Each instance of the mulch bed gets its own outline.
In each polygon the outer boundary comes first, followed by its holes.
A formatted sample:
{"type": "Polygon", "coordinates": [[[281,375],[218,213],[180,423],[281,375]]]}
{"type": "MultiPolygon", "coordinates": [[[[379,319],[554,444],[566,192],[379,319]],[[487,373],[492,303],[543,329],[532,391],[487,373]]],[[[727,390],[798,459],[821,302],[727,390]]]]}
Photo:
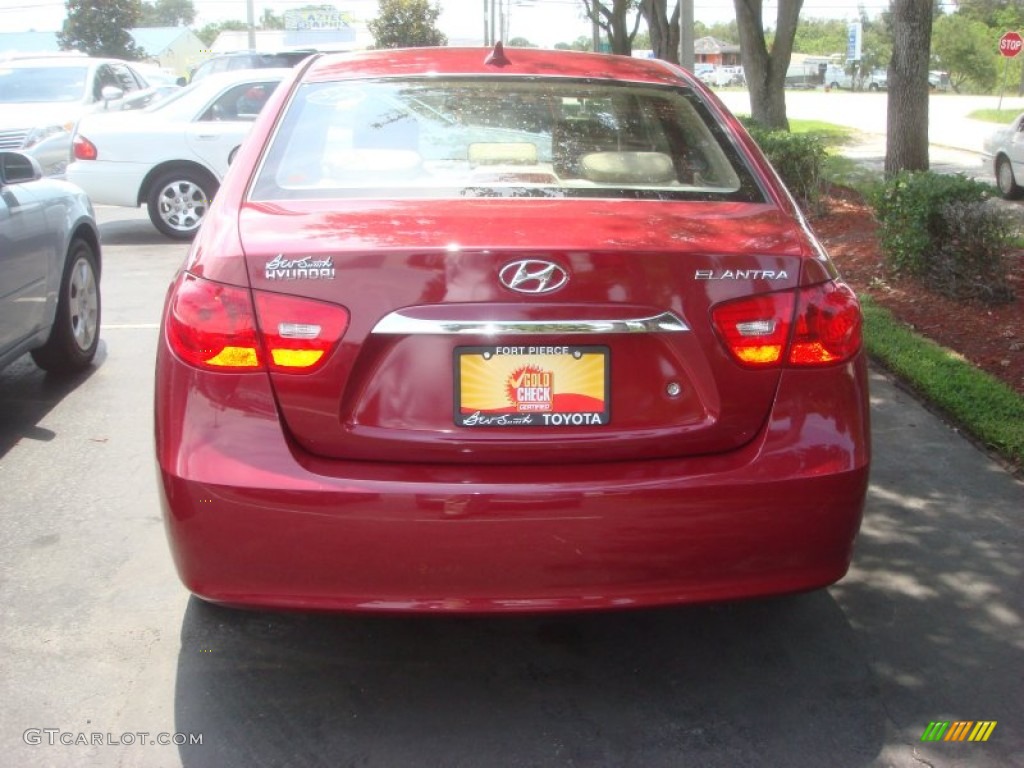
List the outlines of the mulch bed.
{"type": "Polygon", "coordinates": [[[875,303],[887,309],[899,320],[921,334],[952,350],[1004,382],[1024,397],[1024,251],[1014,252],[1010,278],[1016,297],[1011,303],[991,306],[978,302],[958,302],[934,293],[911,279],[894,277],[886,268],[878,243],[876,222],[870,207],[858,193],[850,189],[833,188],[823,201],[822,212],[811,219],[812,227],[831,255],[846,282],[858,293],[870,293],[875,303]]]}

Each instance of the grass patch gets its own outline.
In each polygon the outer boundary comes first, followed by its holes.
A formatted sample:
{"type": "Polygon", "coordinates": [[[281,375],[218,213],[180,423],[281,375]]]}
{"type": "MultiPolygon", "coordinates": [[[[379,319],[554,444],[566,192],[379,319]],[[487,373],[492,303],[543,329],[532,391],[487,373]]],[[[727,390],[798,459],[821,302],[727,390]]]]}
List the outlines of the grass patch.
{"type": "Polygon", "coordinates": [[[874,170],[855,160],[830,150],[823,165],[823,175],[828,184],[853,188],[869,199],[876,189],[880,187],[884,180],[884,173],[874,170]]]}
{"type": "Polygon", "coordinates": [[[1013,109],[981,109],[973,111],[966,116],[969,118],[993,123],[1004,124],[1008,124],[1021,113],[1020,109],[1015,108],[1013,109]]]}
{"type": "Polygon", "coordinates": [[[856,133],[854,129],[847,127],[816,120],[810,120],[790,119],[790,133],[808,133],[818,136],[828,146],[840,145],[850,143],[853,139],[856,133]]]}
{"type": "Polygon", "coordinates": [[[957,354],[915,333],[894,319],[890,313],[872,302],[869,295],[861,295],[865,324],[865,342],[868,353],[946,415],[964,431],[1011,462],[1018,470],[1024,466],[1024,399],[1002,382],[974,366],[957,354]]]}

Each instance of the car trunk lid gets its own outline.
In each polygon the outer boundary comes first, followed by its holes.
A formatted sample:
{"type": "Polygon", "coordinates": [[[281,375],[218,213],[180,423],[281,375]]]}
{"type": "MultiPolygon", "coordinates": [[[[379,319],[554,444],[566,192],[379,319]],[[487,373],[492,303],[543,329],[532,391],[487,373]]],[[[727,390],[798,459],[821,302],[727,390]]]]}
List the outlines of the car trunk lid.
{"type": "Polygon", "coordinates": [[[291,435],[305,449],[320,456],[381,461],[538,463],[611,461],[715,453],[736,448],[753,438],[768,417],[779,375],[778,368],[746,369],[731,357],[712,328],[710,307],[737,297],[790,290],[798,284],[805,243],[799,222],[771,206],[727,202],[509,199],[505,200],[299,201],[247,203],[241,211],[240,229],[252,288],[343,305],[351,316],[344,338],[323,366],[311,374],[271,373],[281,415],[291,435]]]}

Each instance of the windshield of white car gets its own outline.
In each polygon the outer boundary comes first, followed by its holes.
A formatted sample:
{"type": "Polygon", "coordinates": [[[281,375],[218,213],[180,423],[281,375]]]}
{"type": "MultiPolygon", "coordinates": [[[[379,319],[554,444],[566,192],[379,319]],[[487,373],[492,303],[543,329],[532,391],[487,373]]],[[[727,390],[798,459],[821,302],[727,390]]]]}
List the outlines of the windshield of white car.
{"type": "Polygon", "coordinates": [[[83,100],[88,68],[81,66],[47,67],[0,67],[0,103],[76,102],[83,100]]]}

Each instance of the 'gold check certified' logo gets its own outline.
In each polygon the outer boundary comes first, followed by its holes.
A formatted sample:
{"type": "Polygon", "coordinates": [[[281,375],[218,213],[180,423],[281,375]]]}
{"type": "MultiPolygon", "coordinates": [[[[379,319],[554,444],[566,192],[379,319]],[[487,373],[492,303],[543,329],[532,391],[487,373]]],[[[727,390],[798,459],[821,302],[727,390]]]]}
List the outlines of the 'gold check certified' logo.
{"type": "Polygon", "coordinates": [[[996,721],[932,721],[928,726],[921,737],[921,741],[929,742],[942,741],[961,741],[983,742],[989,739],[997,723],[996,721]]]}

